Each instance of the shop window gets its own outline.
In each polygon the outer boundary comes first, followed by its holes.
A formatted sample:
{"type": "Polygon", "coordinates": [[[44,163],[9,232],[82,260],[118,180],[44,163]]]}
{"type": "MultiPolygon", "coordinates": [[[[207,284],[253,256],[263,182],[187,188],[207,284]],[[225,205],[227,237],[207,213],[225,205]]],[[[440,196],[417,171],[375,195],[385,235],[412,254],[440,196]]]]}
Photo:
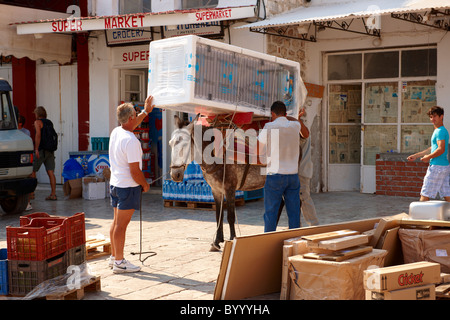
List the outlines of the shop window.
{"type": "Polygon", "coordinates": [[[376,155],[380,153],[393,152],[397,149],[397,125],[365,125],[364,128],[364,147],[363,145],[364,152],[363,161],[364,165],[375,165],[376,159],[376,155]]]}
{"type": "Polygon", "coordinates": [[[120,14],[129,14],[136,13],[151,12],[151,0],[119,0],[119,8],[120,14]]]}
{"type": "Polygon", "coordinates": [[[402,51],[401,64],[401,72],[403,77],[431,76],[437,76],[437,49],[424,49],[422,50],[412,50],[402,51]]]}
{"type": "Polygon", "coordinates": [[[135,102],[144,101],[145,97],[144,96],[144,72],[136,70],[123,70],[122,73],[122,87],[121,100],[128,102],[135,102]]]}
{"type": "Polygon", "coordinates": [[[362,58],[362,54],[359,53],[357,54],[329,55],[328,59],[328,80],[346,80],[361,79],[362,58]]]}
{"type": "Polygon", "coordinates": [[[184,0],[182,1],[183,9],[191,9],[208,8],[212,8],[217,6],[218,4],[218,0],[184,0]]]}
{"type": "Polygon", "coordinates": [[[413,154],[426,149],[431,146],[431,136],[435,128],[431,125],[401,125],[401,152],[413,154]]]}
{"type": "Polygon", "coordinates": [[[429,147],[433,127],[426,112],[436,104],[436,86],[437,54],[436,48],[423,48],[360,52],[327,55],[327,75],[330,82],[328,87],[329,157],[329,164],[357,163],[374,166],[376,162],[376,154],[390,152],[414,153],[429,147]],[[409,81],[407,77],[422,77],[422,80],[409,81]]]}
{"type": "Polygon", "coordinates": [[[329,130],[329,164],[360,164],[361,140],[361,132],[360,126],[350,125],[330,125],[329,130]]]}
{"type": "Polygon", "coordinates": [[[402,123],[430,123],[427,113],[428,110],[437,103],[436,98],[435,81],[427,80],[423,81],[402,81],[402,123]]]}
{"type": "Polygon", "coordinates": [[[364,53],[364,79],[387,78],[397,78],[399,75],[399,51],[392,51],[390,52],[380,52],[364,53]]]}
{"type": "Polygon", "coordinates": [[[378,83],[366,84],[364,99],[365,99],[364,108],[364,123],[396,123],[398,115],[398,82],[389,82],[387,83],[378,83]]]}

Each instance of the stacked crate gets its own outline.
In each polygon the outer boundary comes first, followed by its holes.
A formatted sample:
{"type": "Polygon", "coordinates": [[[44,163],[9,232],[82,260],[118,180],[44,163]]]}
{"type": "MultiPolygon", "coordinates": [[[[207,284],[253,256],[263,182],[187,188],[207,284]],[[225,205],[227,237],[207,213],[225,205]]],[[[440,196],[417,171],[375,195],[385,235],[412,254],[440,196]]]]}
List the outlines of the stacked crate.
{"type": "Polygon", "coordinates": [[[41,282],[65,274],[69,265],[78,265],[84,262],[86,258],[85,241],[85,218],[84,213],[77,213],[70,217],[51,216],[46,213],[35,213],[20,217],[20,227],[6,227],[7,241],[8,274],[9,294],[17,296],[25,295],[41,282]]]}

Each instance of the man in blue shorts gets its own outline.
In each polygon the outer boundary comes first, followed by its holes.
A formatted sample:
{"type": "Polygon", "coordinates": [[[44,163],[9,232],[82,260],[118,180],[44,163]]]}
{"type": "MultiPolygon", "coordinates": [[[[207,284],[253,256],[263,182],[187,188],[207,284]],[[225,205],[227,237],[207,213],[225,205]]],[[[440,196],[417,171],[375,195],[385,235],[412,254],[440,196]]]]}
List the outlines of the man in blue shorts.
{"type": "Polygon", "coordinates": [[[448,152],[449,134],[447,130],[443,125],[444,109],[438,106],[433,106],[428,112],[430,119],[434,126],[434,130],[431,139],[431,146],[425,150],[409,156],[407,161],[413,161],[420,157],[423,162],[429,163],[422,187],[420,201],[427,201],[431,198],[436,198],[439,193],[439,197],[444,197],[446,201],[450,201],[450,167],[448,159],[448,152]]]}
{"type": "Polygon", "coordinates": [[[144,109],[138,116],[132,103],[124,103],[117,107],[117,116],[120,126],[116,127],[111,133],[109,147],[109,157],[111,168],[110,189],[111,203],[114,209],[114,219],[110,229],[111,253],[109,264],[113,269],[114,273],[136,272],[140,271],[140,267],[132,264],[124,258],[124,250],[126,230],[134,211],[140,209],[141,192],[148,192],[149,186],[142,171],[142,151],[141,144],[133,132],[152,110],[154,106],[151,104],[153,96],[149,96],[145,102],[144,109]]]}

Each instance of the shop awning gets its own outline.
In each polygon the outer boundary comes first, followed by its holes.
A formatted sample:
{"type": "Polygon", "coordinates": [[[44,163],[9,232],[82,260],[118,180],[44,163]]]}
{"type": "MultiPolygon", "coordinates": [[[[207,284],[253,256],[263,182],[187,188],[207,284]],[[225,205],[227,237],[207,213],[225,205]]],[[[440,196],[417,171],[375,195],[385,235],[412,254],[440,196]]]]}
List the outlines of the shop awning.
{"type": "Polygon", "coordinates": [[[14,24],[17,28],[17,34],[61,33],[70,32],[82,32],[94,30],[121,29],[129,29],[171,25],[203,23],[207,22],[242,19],[255,17],[255,5],[247,5],[243,6],[238,6],[220,7],[204,9],[175,10],[163,12],[155,12],[108,16],[82,17],[71,17],[67,15],[63,18],[47,20],[40,20],[24,22],[16,22],[25,20],[18,19],[14,24]]]}
{"type": "Polygon", "coordinates": [[[0,25],[0,55],[7,56],[12,55],[18,58],[28,57],[33,60],[42,59],[49,61],[56,61],[62,64],[71,62],[71,53],[72,37],[62,34],[52,36],[48,35],[17,35],[15,28],[9,24],[22,20],[39,20],[58,17],[59,18],[68,15],[55,12],[25,8],[14,6],[4,5],[0,5],[0,21],[3,21],[0,25]]]}
{"type": "MultiPolygon", "coordinates": [[[[378,15],[397,14],[420,12],[431,10],[440,10],[450,8],[450,1],[446,0],[311,0],[310,5],[297,8],[285,13],[276,15],[264,20],[244,25],[236,28],[264,29],[265,28],[284,27],[292,25],[301,25],[354,18],[358,18],[373,17],[378,15]]],[[[421,23],[426,23],[425,18],[421,23]]]]}

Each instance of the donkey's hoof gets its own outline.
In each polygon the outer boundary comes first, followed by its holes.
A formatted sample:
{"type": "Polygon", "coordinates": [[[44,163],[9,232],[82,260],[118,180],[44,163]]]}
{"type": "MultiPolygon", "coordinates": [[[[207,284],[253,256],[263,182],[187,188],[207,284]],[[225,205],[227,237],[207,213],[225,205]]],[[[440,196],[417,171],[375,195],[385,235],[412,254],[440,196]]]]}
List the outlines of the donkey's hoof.
{"type": "Polygon", "coordinates": [[[212,243],[210,248],[210,252],[216,252],[221,250],[219,249],[221,249],[219,244],[212,243]]]}

